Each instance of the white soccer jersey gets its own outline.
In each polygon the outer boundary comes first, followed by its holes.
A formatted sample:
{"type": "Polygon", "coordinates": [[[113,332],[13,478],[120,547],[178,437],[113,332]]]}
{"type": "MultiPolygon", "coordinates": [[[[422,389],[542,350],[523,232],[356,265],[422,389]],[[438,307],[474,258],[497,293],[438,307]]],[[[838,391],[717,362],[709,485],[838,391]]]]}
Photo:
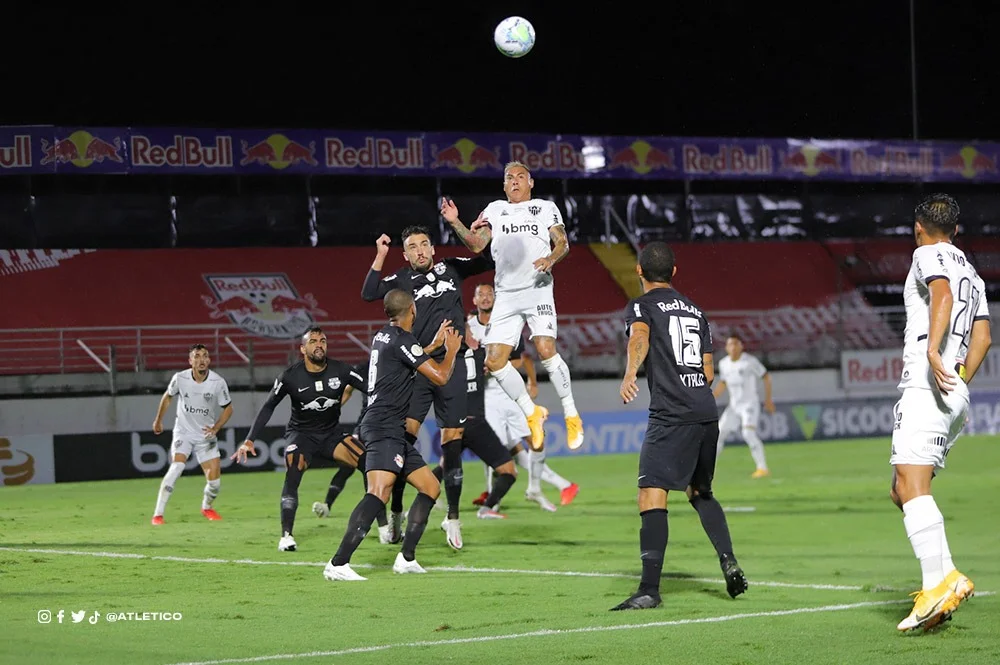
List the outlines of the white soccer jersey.
{"type": "Polygon", "coordinates": [[[751,354],[744,352],[735,362],[727,355],[718,363],[718,374],[720,379],[725,382],[729,393],[729,403],[736,410],[747,406],[759,404],[757,381],[768,372],[761,362],[751,354]]]}
{"type": "Polygon", "coordinates": [[[939,279],[948,280],[953,299],[952,310],[940,351],[944,367],[953,373],[957,363],[964,362],[974,321],[989,318],[988,304],[985,295],[985,285],[962,250],[947,242],[940,242],[919,247],[914,251],[911,267],[905,282],[903,295],[906,315],[906,325],[904,334],[903,369],[898,389],[913,388],[930,389],[936,385],[926,355],[930,321],[930,298],[929,283],[939,279]]]}
{"type": "Polygon", "coordinates": [[[552,274],[539,273],[533,265],[536,260],[548,256],[551,252],[550,227],[565,225],[557,204],[539,198],[519,203],[498,200],[489,204],[484,211],[484,215],[491,225],[492,231],[491,253],[495,263],[495,292],[514,291],[539,286],[552,285],[552,274]]]}
{"type": "Polygon", "coordinates": [[[175,374],[169,384],[167,394],[178,398],[176,421],[173,429],[174,439],[197,440],[205,440],[204,427],[214,425],[220,413],[231,401],[228,386],[225,379],[210,369],[207,378],[201,384],[194,380],[191,368],[175,374]]]}

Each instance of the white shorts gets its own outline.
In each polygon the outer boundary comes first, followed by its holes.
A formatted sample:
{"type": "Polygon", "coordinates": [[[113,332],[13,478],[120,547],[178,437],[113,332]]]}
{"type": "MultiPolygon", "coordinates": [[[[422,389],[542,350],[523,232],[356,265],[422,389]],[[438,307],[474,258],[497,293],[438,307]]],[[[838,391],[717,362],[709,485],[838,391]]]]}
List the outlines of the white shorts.
{"type": "Polygon", "coordinates": [[[220,458],[220,453],[217,441],[207,441],[204,439],[191,439],[177,438],[173,440],[171,448],[171,461],[174,455],[179,454],[184,455],[186,458],[190,458],[193,452],[198,463],[202,464],[212,459],[220,458]]]}
{"type": "Polygon", "coordinates": [[[908,388],[904,389],[901,397],[894,407],[894,425],[890,461],[891,465],[911,465],[934,466],[936,470],[945,468],[945,458],[964,428],[969,406],[969,394],[966,383],[959,381],[954,390],[945,395],[934,389],[908,388]]]}
{"type": "Polygon", "coordinates": [[[484,403],[487,422],[507,449],[512,449],[526,437],[530,436],[530,432],[525,415],[518,405],[507,395],[495,380],[489,380],[484,394],[484,403]]]}
{"type": "Polygon", "coordinates": [[[497,292],[491,316],[484,335],[484,344],[505,344],[513,347],[518,345],[525,323],[529,326],[531,337],[540,336],[557,337],[557,321],[554,300],[553,289],[551,285],[540,288],[531,288],[510,292],[497,292]]]}
{"type": "Polygon", "coordinates": [[[731,432],[735,432],[743,428],[750,428],[757,429],[759,424],[761,408],[759,403],[753,403],[746,405],[734,405],[730,403],[724,410],[719,419],[719,426],[720,434],[727,434],[731,432]]]}

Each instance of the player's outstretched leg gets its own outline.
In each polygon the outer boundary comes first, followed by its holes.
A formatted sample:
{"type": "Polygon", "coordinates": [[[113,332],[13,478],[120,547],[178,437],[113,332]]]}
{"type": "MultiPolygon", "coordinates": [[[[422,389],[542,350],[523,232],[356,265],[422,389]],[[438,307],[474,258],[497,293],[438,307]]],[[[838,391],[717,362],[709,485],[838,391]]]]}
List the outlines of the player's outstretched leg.
{"type": "Polygon", "coordinates": [[[509,345],[496,343],[487,345],[487,354],[486,365],[492,376],[498,383],[503,390],[519,407],[526,417],[531,435],[529,441],[530,447],[534,450],[541,450],[544,445],[544,422],[548,415],[548,410],[534,403],[527,391],[527,387],[523,378],[510,362],[509,358],[513,347],[509,345]]]}
{"type": "Polygon", "coordinates": [[[286,471],[284,483],[282,490],[280,506],[282,535],[278,545],[278,551],[296,551],[297,545],[292,534],[298,505],[298,491],[306,466],[306,461],[299,451],[286,454],[286,471]]]}
{"type": "Polygon", "coordinates": [[[697,492],[689,487],[688,494],[690,503],[698,514],[705,532],[708,536],[719,557],[720,565],[724,574],[729,595],[734,598],[747,590],[748,586],[747,580],[734,555],[731,537],[723,508],[715,498],[711,491],[697,492]]]}
{"type": "Polygon", "coordinates": [[[339,465],[338,470],[332,478],[329,485],[327,494],[324,502],[315,502],[313,505],[313,511],[318,517],[323,518],[327,517],[330,513],[332,505],[343,490],[347,481],[356,469],[348,465],[339,465]]]}
{"type": "Polygon", "coordinates": [[[765,477],[770,475],[766,460],[764,449],[764,444],[757,432],[755,427],[744,426],[741,432],[743,438],[746,442],[750,451],[751,456],[755,463],[756,468],[751,477],[755,479],[765,477]]]}
{"type": "Polygon", "coordinates": [[[575,483],[569,481],[554,471],[546,462],[542,468],[541,479],[542,481],[553,485],[560,490],[560,499],[562,505],[569,505],[575,498],[579,491],[579,486],[575,483]]]}
{"type": "Polygon", "coordinates": [[[529,454],[529,475],[528,486],[525,495],[526,499],[538,503],[543,510],[550,512],[556,512],[556,507],[545,496],[542,492],[540,483],[542,478],[545,465],[545,450],[538,451],[532,450],[529,454]]]}
{"type": "Polygon", "coordinates": [[[392,486],[396,479],[396,475],[387,471],[372,471],[368,474],[368,491],[359,502],[350,516],[346,530],[338,549],[324,569],[324,578],[331,581],[362,581],[366,579],[355,572],[350,565],[351,558],[368,533],[372,523],[385,504],[385,499],[390,494],[392,486]]]}
{"type": "Polygon", "coordinates": [[[161,483],[151,523],[154,525],[162,525],[164,521],[163,517],[166,506],[173,491],[176,481],[182,474],[184,470],[186,458],[181,455],[175,455],[174,460],[169,467],[161,483]]]}

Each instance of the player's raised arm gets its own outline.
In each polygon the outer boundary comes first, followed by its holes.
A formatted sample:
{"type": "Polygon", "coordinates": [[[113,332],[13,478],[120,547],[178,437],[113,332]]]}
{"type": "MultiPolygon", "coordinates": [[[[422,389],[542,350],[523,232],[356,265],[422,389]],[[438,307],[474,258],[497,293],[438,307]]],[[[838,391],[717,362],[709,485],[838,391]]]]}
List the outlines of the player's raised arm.
{"type": "Polygon", "coordinates": [[[431,343],[427,346],[422,348],[425,354],[431,355],[441,347],[445,343],[446,333],[450,328],[452,321],[449,319],[444,319],[439,327],[435,336],[431,343]]]}
{"type": "Polygon", "coordinates": [[[417,367],[417,371],[436,385],[441,386],[447,384],[451,377],[454,369],[456,357],[461,345],[462,336],[455,329],[448,327],[444,332],[444,344],[446,351],[446,355],[440,364],[432,359],[428,359],[417,367]]]}
{"type": "Polygon", "coordinates": [[[388,235],[383,234],[376,240],[376,256],[362,286],[362,298],[368,302],[383,298],[395,285],[395,275],[382,279],[382,270],[391,240],[388,235]]]}
{"type": "Polygon", "coordinates": [[[929,317],[930,323],[928,336],[927,357],[933,372],[936,383],[942,393],[946,393],[953,389],[956,380],[954,375],[945,368],[940,354],[940,350],[951,319],[954,299],[947,279],[937,279],[928,284],[930,295],[929,317]]]}
{"type": "Polygon", "coordinates": [[[445,219],[465,246],[473,252],[479,255],[486,247],[492,238],[492,233],[484,210],[469,229],[459,219],[458,207],[449,199],[443,196],[440,212],[441,216],[445,219]]]}
{"type": "Polygon", "coordinates": [[[253,443],[267,424],[273,414],[274,410],[287,393],[283,375],[275,380],[274,385],[263,405],[262,405],[244,442],[230,458],[240,463],[245,461],[248,452],[256,457],[256,453],[253,443]]]}

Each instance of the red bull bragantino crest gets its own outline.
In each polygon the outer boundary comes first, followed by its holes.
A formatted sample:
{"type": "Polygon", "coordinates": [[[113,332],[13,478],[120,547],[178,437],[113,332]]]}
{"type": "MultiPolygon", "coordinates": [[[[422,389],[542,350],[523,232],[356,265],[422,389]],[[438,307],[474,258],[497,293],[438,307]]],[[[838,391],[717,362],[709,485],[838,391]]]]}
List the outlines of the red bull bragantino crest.
{"type": "Polygon", "coordinates": [[[300,295],[289,278],[283,273],[263,274],[215,274],[203,276],[213,296],[202,295],[202,301],[209,310],[209,317],[215,321],[226,318],[244,330],[257,336],[278,339],[289,339],[299,336],[319,318],[327,316],[327,312],[320,308],[313,294],[300,295]]]}

